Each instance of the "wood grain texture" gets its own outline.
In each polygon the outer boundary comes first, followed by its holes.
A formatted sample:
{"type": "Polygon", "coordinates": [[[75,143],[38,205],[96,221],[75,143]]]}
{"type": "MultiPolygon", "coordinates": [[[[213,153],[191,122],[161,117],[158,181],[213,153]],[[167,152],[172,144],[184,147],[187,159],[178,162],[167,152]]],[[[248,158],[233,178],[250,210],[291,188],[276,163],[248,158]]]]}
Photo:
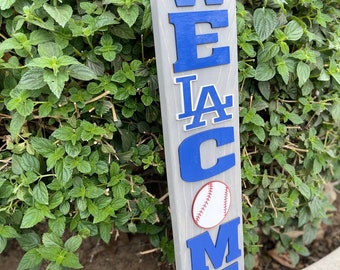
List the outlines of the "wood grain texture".
{"type": "MultiPolygon", "coordinates": [[[[172,221],[175,245],[176,259],[176,266],[178,270],[186,270],[193,269],[190,250],[187,246],[187,240],[208,231],[214,242],[217,237],[219,226],[209,229],[203,229],[196,225],[192,217],[192,205],[198,191],[208,182],[216,180],[226,183],[230,189],[231,197],[230,208],[223,224],[238,217],[242,218],[239,135],[238,96],[238,74],[236,20],[236,12],[235,1],[226,1],[221,5],[206,5],[204,0],[196,0],[196,5],[192,7],[177,7],[174,0],[151,0],[156,52],[156,56],[161,102],[167,173],[172,221]],[[229,26],[221,28],[212,28],[209,23],[200,23],[196,25],[196,34],[218,33],[218,43],[205,44],[197,46],[198,58],[207,57],[212,54],[212,48],[230,46],[230,64],[216,66],[175,73],[172,65],[177,61],[176,40],[174,25],[169,22],[169,13],[200,11],[211,11],[220,10],[228,10],[228,16],[229,26]],[[201,168],[210,168],[216,165],[217,160],[231,153],[235,153],[235,166],[212,177],[198,181],[189,182],[182,180],[179,156],[179,147],[186,138],[205,131],[225,127],[234,127],[234,142],[217,147],[215,140],[208,140],[200,145],[201,168]],[[225,121],[214,123],[216,116],[214,112],[204,114],[203,117],[207,122],[206,126],[193,129],[185,130],[185,126],[191,123],[192,118],[178,120],[178,115],[184,112],[183,95],[180,84],[175,82],[176,78],[191,75],[197,75],[197,80],[192,82],[192,105],[196,106],[201,94],[202,87],[214,85],[222,101],[225,96],[232,95],[233,99],[233,107],[226,110],[228,114],[232,114],[232,118],[225,121]]],[[[242,223],[238,228],[238,244],[243,253],[238,260],[238,269],[244,269],[243,252],[242,223]]],[[[229,263],[224,263],[220,268],[215,268],[207,258],[206,263],[208,269],[227,269],[229,263]]],[[[208,98],[205,106],[210,106],[208,98]]],[[[191,160],[186,160],[189,165],[191,160]]],[[[198,158],[192,156],[193,160],[198,158]]]]}

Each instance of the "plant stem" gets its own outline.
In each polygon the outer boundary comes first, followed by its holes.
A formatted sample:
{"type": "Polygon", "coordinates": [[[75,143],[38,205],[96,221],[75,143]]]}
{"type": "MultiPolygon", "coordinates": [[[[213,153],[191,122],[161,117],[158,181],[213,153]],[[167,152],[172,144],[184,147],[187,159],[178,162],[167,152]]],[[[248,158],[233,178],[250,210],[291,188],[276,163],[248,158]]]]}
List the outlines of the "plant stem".
{"type": "Polygon", "coordinates": [[[4,39],[5,40],[8,38],[5,36],[1,33],[0,33],[0,37],[4,39]]]}
{"type": "Polygon", "coordinates": [[[91,41],[87,35],[86,38],[86,39],[88,43],[92,50],[94,49],[93,45],[91,41]]]}
{"type": "Polygon", "coordinates": [[[141,38],[141,43],[142,57],[142,61],[144,65],[145,63],[145,59],[144,44],[144,36],[142,33],[141,38]]]}

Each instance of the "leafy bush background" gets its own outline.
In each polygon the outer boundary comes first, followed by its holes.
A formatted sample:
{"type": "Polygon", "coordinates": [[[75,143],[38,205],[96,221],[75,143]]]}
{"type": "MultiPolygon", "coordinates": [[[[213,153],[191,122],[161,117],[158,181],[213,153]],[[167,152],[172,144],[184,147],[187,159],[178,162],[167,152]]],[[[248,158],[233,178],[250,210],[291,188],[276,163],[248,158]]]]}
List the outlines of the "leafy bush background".
{"type": "MultiPolygon", "coordinates": [[[[0,3],[1,42],[0,47],[0,135],[3,140],[0,147],[0,252],[5,249],[8,239],[15,238],[26,252],[18,269],[37,269],[43,260],[48,262],[48,269],[81,268],[76,252],[85,237],[98,237],[107,243],[116,231],[147,233],[153,245],[162,249],[164,257],[173,263],[173,250],[167,204],[162,196],[166,193],[160,112],[151,23],[150,4],[148,0],[61,1],[33,0],[5,0],[0,3]]],[[[237,24],[238,28],[242,169],[246,263],[250,270],[255,262],[255,255],[265,251],[268,242],[275,243],[278,251],[288,252],[295,265],[301,256],[308,256],[309,252],[306,246],[315,238],[318,226],[327,220],[327,211],[332,209],[323,191],[324,184],[340,177],[339,161],[340,79],[340,7],[338,1],[301,0],[293,1],[272,0],[268,1],[238,1],[237,6],[237,24]],[[303,235],[290,241],[289,231],[303,230],[303,235]]]]}

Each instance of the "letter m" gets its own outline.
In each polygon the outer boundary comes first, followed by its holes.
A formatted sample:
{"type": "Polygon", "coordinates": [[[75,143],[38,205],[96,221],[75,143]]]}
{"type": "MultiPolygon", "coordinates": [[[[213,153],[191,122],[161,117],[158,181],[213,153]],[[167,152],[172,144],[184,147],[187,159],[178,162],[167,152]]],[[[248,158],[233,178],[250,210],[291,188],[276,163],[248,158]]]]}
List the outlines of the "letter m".
{"type": "MultiPolygon", "coordinates": [[[[241,250],[239,249],[238,234],[238,226],[240,223],[240,218],[238,217],[220,226],[215,245],[213,242],[208,232],[205,232],[191,239],[187,240],[187,247],[191,250],[191,254],[192,270],[209,270],[209,268],[206,264],[206,258],[205,254],[206,252],[214,268],[215,269],[219,269],[222,265],[224,261],[228,263],[232,261],[241,256],[241,250]],[[227,256],[226,253],[226,249],[228,249],[227,256]]],[[[224,269],[230,269],[229,267],[224,269]]],[[[234,264],[235,266],[238,264],[234,264]]]]}

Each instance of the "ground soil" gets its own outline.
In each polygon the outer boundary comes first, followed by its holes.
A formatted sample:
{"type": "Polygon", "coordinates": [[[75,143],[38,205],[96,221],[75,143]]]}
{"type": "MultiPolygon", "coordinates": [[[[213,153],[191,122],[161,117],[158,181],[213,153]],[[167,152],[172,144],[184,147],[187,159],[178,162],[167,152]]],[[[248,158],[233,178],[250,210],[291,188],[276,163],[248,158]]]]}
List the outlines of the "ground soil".
{"type": "MultiPolygon", "coordinates": [[[[173,270],[175,266],[170,266],[165,263],[160,263],[160,252],[154,250],[152,246],[149,244],[147,236],[143,235],[130,235],[121,233],[117,239],[113,239],[108,245],[102,242],[92,238],[85,241],[79,251],[80,260],[85,270],[173,270]]],[[[255,270],[279,270],[302,269],[323,257],[335,249],[340,246],[340,196],[333,202],[338,210],[332,213],[332,225],[323,225],[320,231],[320,237],[312,243],[309,247],[311,255],[302,259],[300,263],[294,267],[285,267],[284,259],[284,255],[280,255],[276,261],[269,253],[259,255],[259,263],[255,270]]],[[[0,269],[15,270],[23,253],[16,242],[12,241],[0,257],[0,269]]]]}

